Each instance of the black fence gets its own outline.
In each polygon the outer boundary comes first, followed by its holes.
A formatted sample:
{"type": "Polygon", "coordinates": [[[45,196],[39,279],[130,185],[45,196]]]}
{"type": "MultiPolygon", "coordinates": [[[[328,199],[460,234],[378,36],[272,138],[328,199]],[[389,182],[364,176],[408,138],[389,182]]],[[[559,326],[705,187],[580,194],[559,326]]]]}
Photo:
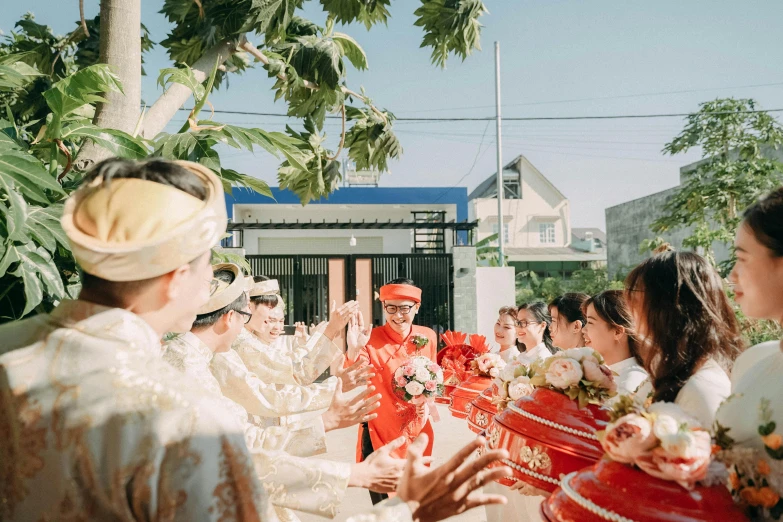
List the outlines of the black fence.
{"type": "Polygon", "coordinates": [[[376,298],[381,286],[394,279],[403,277],[412,279],[422,290],[422,305],[415,321],[419,325],[427,326],[440,333],[453,327],[453,263],[451,254],[362,254],[356,255],[256,255],[246,256],[255,275],[262,274],[279,281],[281,294],[286,303],[286,319],[288,324],[300,321],[317,323],[328,318],[330,304],[328,296],[329,270],[329,259],[345,259],[345,295],[348,300],[356,297],[356,259],[369,259],[372,265],[373,321],[375,327],[383,323],[383,311],[380,303],[376,298]]]}

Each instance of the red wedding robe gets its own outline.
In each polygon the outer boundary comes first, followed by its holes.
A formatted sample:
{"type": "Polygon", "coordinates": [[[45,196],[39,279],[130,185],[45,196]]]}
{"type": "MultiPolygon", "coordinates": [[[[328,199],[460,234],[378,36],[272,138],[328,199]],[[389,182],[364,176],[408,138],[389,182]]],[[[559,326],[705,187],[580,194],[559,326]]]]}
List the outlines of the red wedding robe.
{"type": "MultiPolygon", "coordinates": [[[[417,347],[408,339],[417,334],[429,338],[429,343],[418,350],[418,354],[435,361],[437,349],[437,340],[435,332],[429,328],[413,325],[410,335],[405,339],[389,327],[388,323],[372,330],[369,342],[359,353],[358,358],[373,366],[376,375],[371,381],[377,392],[382,395],[380,407],[375,411],[379,416],[368,423],[373,449],[378,449],[402,435],[406,436],[406,442],[399,448],[392,452],[393,457],[405,458],[408,445],[422,432],[427,433],[429,438],[428,446],[425,451],[425,456],[431,456],[433,445],[433,432],[430,420],[423,424],[416,412],[416,407],[396,397],[393,392],[393,375],[396,369],[411,357],[417,355],[417,347]]],[[[356,462],[362,462],[361,447],[363,427],[359,425],[356,462]]]]}

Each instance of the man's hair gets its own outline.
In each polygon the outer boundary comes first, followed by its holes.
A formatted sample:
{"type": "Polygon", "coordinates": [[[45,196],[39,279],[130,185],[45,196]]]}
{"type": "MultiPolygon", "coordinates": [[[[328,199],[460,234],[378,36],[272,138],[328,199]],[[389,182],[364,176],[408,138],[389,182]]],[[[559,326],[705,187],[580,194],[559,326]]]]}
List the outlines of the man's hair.
{"type": "Polygon", "coordinates": [[[408,278],[397,278],[388,282],[387,284],[392,285],[403,285],[416,286],[413,280],[412,280],[408,278]]]}
{"type": "Polygon", "coordinates": [[[203,201],[207,199],[208,191],[204,183],[196,174],[173,162],[157,158],[135,161],[117,158],[111,158],[98,163],[88,172],[82,181],[83,185],[101,177],[104,185],[109,185],[114,179],[139,179],[158,183],[176,188],[203,201]]]}
{"type": "MultiPolygon", "coordinates": [[[[207,189],[197,175],[175,163],[158,158],[136,161],[117,158],[110,158],[96,164],[85,176],[81,183],[87,184],[101,176],[104,185],[109,185],[113,179],[140,179],[154,182],[173,187],[202,200],[207,200],[207,189]]],[[[82,273],[81,282],[83,290],[104,294],[115,299],[137,295],[145,290],[159,278],[157,277],[138,281],[120,282],[109,281],[87,273],[82,273]]],[[[191,266],[202,257],[198,257],[191,261],[191,266]]]]}
{"type": "MultiPolygon", "coordinates": [[[[251,302],[256,305],[262,305],[266,306],[270,308],[274,308],[279,304],[279,299],[277,295],[271,294],[266,295],[253,296],[250,299],[251,302]]],[[[254,283],[258,283],[271,280],[270,278],[263,275],[253,276],[254,283]]]]}
{"type": "MultiPolygon", "coordinates": [[[[217,323],[220,318],[231,311],[241,311],[247,306],[248,302],[247,294],[242,292],[239,297],[232,302],[220,309],[206,314],[198,315],[192,326],[193,329],[207,328],[217,323]]],[[[223,269],[214,272],[214,278],[230,284],[235,280],[235,274],[231,271],[223,269]]]]}

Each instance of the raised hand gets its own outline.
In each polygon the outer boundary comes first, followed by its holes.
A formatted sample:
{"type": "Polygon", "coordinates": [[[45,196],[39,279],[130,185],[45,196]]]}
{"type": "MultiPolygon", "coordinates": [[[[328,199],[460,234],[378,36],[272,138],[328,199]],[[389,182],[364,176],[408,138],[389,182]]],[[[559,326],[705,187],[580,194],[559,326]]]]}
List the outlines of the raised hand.
{"type": "Polygon", "coordinates": [[[361,312],[357,312],[350,320],[348,327],[346,338],[348,349],[348,357],[349,361],[354,361],[358,356],[360,350],[366,346],[370,339],[371,329],[365,326],[363,316],[361,312]]]}
{"type": "Polygon", "coordinates": [[[418,522],[434,522],[454,516],[476,507],[491,504],[504,504],[507,500],[503,496],[477,493],[476,490],[488,483],[503,477],[511,476],[512,472],[508,467],[486,469],[489,464],[501,459],[508,458],[508,452],[504,450],[489,450],[477,458],[469,460],[470,455],[486,443],[483,438],[478,438],[464,447],[447,462],[438,468],[431,469],[426,466],[428,460],[423,455],[428,439],[426,434],[422,434],[408,447],[407,464],[399,483],[397,492],[401,500],[407,502],[414,510],[414,519],[418,522]]]}
{"type": "Polygon", "coordinates": [[[343,384],[343,391],[348,392],[360,386],[366,385],[375,375],[373,366],[370,365],[361,360],[357,360],[354,364],[346,368],[344,367],[346,360],[345,356],[341,354],[335,362],[336,369],[333,375],[341,379],[343,384]]]}
{"type": "Polygon", "coordinates": [[[343,393],[342,382],[338,377],[338,382],[332,402],[328,410],[322,415],[325,431],[329,431],[352,426],[363,422],[367,422],[376,418],[377,414],[371,413],[380,406],[381,394],[374,394],[375,388],[371,386],[351,399],[343,393]]]}
{"type": "Polygon", "coordinates": [[[304,322],[296,322],[295,325],[296,328],[295,333],[295,337],[298,341],[302,342],[306,342],[309,337],[307,327],[304,322]]]}
{"type": "Polygon", "coordinates": [[[323,334],[330,339],[333,339],[342,332],[342,331],[349,323],[352,316],[358,312],[359,308],[359,303],[354,300],[353,301],[349,301],[339,307],[335,307],[337,303],[333,302],[329,320],[323,334]]]}
{"type": "Polygon", "coordinates": [[[401,437],[375,451],[362,462],[352,466],[351,476],[349,480],[349,486],[362,487],[375,492],[384,493],[395,492],[407,460],[392,457],[391,452],[401,446],[405,442],[405,437],[401,437]]]}

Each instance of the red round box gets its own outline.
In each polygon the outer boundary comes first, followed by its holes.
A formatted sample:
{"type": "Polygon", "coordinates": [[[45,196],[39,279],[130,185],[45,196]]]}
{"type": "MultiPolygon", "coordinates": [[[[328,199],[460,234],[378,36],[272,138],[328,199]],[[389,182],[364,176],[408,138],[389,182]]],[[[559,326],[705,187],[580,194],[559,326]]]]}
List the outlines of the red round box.
{"type": "Polygon", "coordinates": [[[514,470],[514,478],[500,479],[501,484],[511,486],[519,479],[539,489],[551,492],[558,487],[561,476],[584,468],[593,464],[603,456],[604,452],[597,439],[596,431],[605,429],[609,419],[608,411],[592,404],[580,410],[577,402],[560,393],[544,388],[538,388],[530,395],[519,399],[495,417],[488,430],[487,435],[490,448],[503,448],[510,452],[510,460],[502,462],[514,470]]]}
{"type": "Polygon", "coordinates": [[[451,403],[449,409],[454,417],[464,419],[470,413],[472,406],[471,402],[484,390],[491,385],[491,378],[474,375],[458,384],[451,395],[451,403]]]}
{"type": "Polygon", "coordinates": [[[485,431],[491,423],[494,417],[498,412],[498,406],[491,401],[496,393],[496,387],[492,385],[480,393],[471,403],[471,407],[467,417],[468,425],[469,429],[478,434],[485,431]]]}
{"type": "Polygon", "coordinates": [[[689,491],[674,482],[653,477],[635,467],[615,462],[605,457],[595,465],[565,477],[561,486],[541,504],[541,510],[544,520],[551,522],[603,522],[608,520],[615,522],[651,522],[663,520],[670,522],[736,522],[749,520],[733,502],[731,496],[725,486],[719,485],[710,487],[699,486],[689,491]]]}

